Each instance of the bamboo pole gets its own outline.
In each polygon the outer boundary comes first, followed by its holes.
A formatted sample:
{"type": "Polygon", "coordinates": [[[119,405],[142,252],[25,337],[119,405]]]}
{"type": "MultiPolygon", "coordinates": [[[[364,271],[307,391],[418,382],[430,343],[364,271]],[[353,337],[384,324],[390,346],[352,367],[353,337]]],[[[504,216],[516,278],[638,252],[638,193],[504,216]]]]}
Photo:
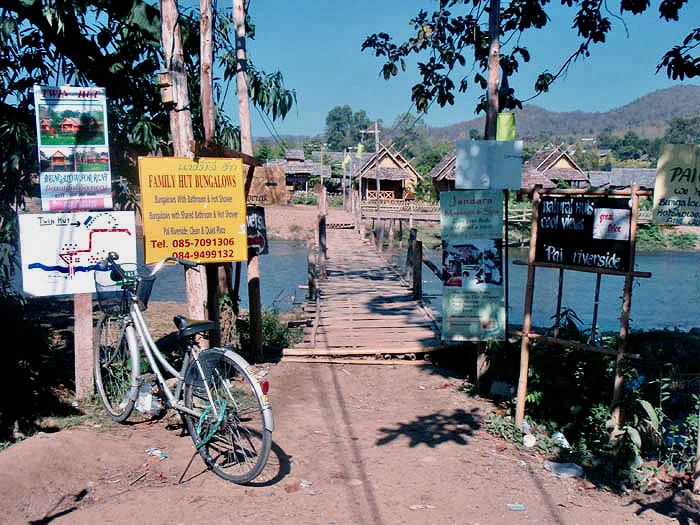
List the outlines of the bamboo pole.
{"type": "Polygon", "coordinates": [[[612,419],[614,426],[613,434],[614,436],[621,421],[620,406],[623,396],[624,380],[624,376],[622,368],[622,362],[627,351],[628,341],[629,322],[631,306],[633,279],[632,271],[635,264],[635,259],[637,224],[639,212],[639,197],[638,193],[639,187],[635,182],[631,187],[632,214],[630,228],[630,244],[629,267],[625,277],[622,310],[620,320],[620,332],[619,330],[620,342],[618,348],[618,355],[616,361],[616,367],[614,383],[613,398],[611,407],[612,419]]]}
{"type": "Polygon", "coordinates": [[[516,406],[516,426],[521,429],[524,421],[525,405],[525,400],[527,392],[527,379],[529,367],[530,347],[530,339],[529,334],[531,329],[533,298],[534,294],[536,245],[540,195],[536,189],[533,195],[533,210],[531,228],[531,236],[528,261],[528,273],[524,306],[523,335],[521,341],[521,347],[520,366],[516,406]]]}

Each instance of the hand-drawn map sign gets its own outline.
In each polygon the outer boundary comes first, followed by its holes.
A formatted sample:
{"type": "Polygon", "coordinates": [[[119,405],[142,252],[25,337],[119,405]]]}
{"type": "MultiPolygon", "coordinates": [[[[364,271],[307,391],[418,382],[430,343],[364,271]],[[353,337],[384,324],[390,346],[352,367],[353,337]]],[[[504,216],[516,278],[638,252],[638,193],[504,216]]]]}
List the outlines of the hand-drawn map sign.
{"type": "Polygon", "coordinates": [[[629,270],[631,211],[629,205],[629,198],[595,197],[565,197],[543,196],[538,207],[539,214],[537,228],[536,261],[546,263],[624,272],[629,270]]]}

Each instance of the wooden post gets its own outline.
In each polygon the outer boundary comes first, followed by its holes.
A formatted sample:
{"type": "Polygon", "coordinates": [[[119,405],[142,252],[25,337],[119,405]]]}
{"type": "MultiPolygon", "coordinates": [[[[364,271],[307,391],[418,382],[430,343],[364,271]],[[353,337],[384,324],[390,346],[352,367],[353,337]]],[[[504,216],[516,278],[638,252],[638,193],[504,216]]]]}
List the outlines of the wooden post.
{"type": "Polygon", "coordinates": [[[413,259],[412,263],[413,273],[413,278],[412,280],[413,284],[412,288],[413,292],[412,295],[413,299],[418,301],[422,299],[422,242],[414,239],[413,244],[413,259]]]}
{"type": "Polygon", "coordinates": [[[477,344],[476,375],[475,385],[479,385],[481,380],[486,374],[490,367],[490,360],[487,353],[486,346],[484,341],[478,341],[477,344]]]}
{"type": "Polygon", "coordinates": [[[388,243],[388,251],[393,254],[394,247],[395,225],[395,219],[391,219],[389,220],[388,243]]]}
{"type": "Polygon", "coordinates": [[[414,243],[417,237],[417,230],[411,227],[407,243],[408,244],[404,275],[408,278],[411,273],[413,269],[413,263],[414,243]]]}
{"type": "MultiPolygon", "coordinates": [[[[236,86],[239,105],[239,117],[241,152],[248,155],[253,155],[249,97],[247,81],[247,69],[245,15],[243,0],[234,0],[233,5],[234,22],[236,33],[236,86]]],[[[256,251],[249,249],[247,270],[251,343],[253,348],[254,359],[258,360],[262,359],[263,352],[262,329],[262,308],[260,292],[260,278],[259,257],[256,251]]]]}
{"type": "MultiPolygon", "coordinates": [[[[215,112],[213,98],[213,75],[212,14],[211,0],[200,0],[200,96],[202,120],[205,146],[213,143],[215,132],[215,112]]],[[[209,263],[205,265],[206,279],[208,319],[216,322],[216,329],[210,333],[209,344],[215,347],[220,346],[221,340],[219,300],[221,295],[220,290],[221,285],[226,282],[226,274],[222,265],[209,263]]]]}
{"type": "Polygon", "coordinates": [[[613,397],[611,409],[612,420],[614,424],[613,434],[614,436],[621,422],[620,405],[624,392],[624,376],[622,368],[622,363],[627,350],[630,312],[631,308],[631,301],[635,260],[636,242],[637,224],[639,212],[639,199],[638,194],[639,186],[633,183],[631,187],[632,214],[630,228],[630,245],[629,268],[626,273],[624,286],[622,308],[620,319],[620,329],[619,333],[620,339],[616,361],[616,369],[615,373],[613,397]]]}
{"type": "Polygon", "coordinates": [[[537,236],[538,210],[540,198],[539,192],[536,189],[533,195],[533,211],[531,227],[531,235],[528,262],[528,273],[524,306],[524,315],[522,332],[519,380],[518,385],[516,405],[516,418],[515,423],[518,428],[522,428],[524,420],[525,406],[525,400],[527,392],[527,379],[529,367],[529,358],[530,342],[529,333],[531,329],[532,311],[534,291],[536,246],[537,236]]]}
{"type": "Polygon", "coordinates": [[[556,308],[555,323],[556,323],[553,335],[555,339],[559,337],[561,317],[561,312],[563,292],[564,269],[560,267],[558,277],[558,288],[556,308]]]}
{"type": "Polygon", "coordinates": [[[309,252],[308,257],[308,300],[311,301],[315,300],[316,296],[317,283],[316,280],[316,269],[315,258],[312,252],[309,252]]]}
{"type": "Polygon", "coordinates": [[[91,398],[94,392],[93,371],[93,357],[92,294],[86,293],[73,295],[74,319],[74,345],[75,399],[79,401],[91,398]]]}
{"type": "Polygon", "coordinates": [[[318,219],[318,246],[319,248],[318,253],[319,279],[326,279],[327,277],[326,263],[327,257],[327,243],[326,220],[326,216],[322,214],[319,214],[318,219]]]}
{"type": "Polygon", "coordinates": [[[376,244],[376,248],[377,252],[381,254],[384,249],[384,240],[385,228],[383,220],[378,220],[376,226],[374,230],[375,234],[375,238],[374,240],[376,244]]]}

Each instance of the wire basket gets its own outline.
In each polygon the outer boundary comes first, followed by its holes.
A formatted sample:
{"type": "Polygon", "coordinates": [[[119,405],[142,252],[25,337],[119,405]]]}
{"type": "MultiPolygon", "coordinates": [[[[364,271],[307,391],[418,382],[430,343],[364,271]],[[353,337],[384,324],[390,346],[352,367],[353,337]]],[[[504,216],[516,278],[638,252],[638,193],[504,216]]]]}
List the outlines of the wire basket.
{"type": "Polygon", "coordinates": [[[104,270],[94,270],[94,276],[96,293],[100,309],[106,314],[112,316],[123,316],[129,313],[132,296],[134,292],[142,310],[146,309],[155,278],[145,274],[140,275],[136,264],[120,264],[128,278],[123,279],[110,267],[104,270]]]}

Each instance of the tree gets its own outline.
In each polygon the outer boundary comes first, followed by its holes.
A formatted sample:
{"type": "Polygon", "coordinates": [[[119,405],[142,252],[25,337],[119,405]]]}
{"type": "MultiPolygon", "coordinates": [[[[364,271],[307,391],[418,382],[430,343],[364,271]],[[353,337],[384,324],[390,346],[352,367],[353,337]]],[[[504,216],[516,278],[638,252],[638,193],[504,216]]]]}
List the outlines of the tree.
{"type": "MultiPolygon", "coordinates": [[[[104,86],[107,90],[112,171],[136,182],[136,156],[148,153],[170,154],[168,115],[160,100],[154,78],[161,65],[160,14],[157,8],[142,0],[107,1],[103,0],[64,0],[60,2],[46,2],[39,0],[3,0],[0,10],[0,155],[0,246],[9,248],[0,250],[0,278],[6,283],[3,261],[14,261],[16,242],[16,209],[32,190],[31,174],[36,171],[36,153],[32,85],[76,84],[104,86]]],[[[178,21],[181,30],[196,142],[204,139],[199,100],[199,23],[194,12],[180,14],[178,21]]],[[[269,74],[251,66],[249,76],[253,103],[274,118],[283,118],[296,100],[294,92],[285,88],[280,72],[269,74]]],[[[217,126],[214,143],[239,148],[239,136],[229,117],[221,110],[221,101],[227,85],[235,75],[235,71],[225,67],[223,77],[215,86],[217,126]]],[[[231,63],[232,20],[219,15],[216,28],[214,53],[226,67],[231,63]]]]}
{"type": "MultiPolygon", "coordinates": [[[[413,86],[411,97],[419,112],[426,112],[434,101],[441,106],[454,104],[455,91],[464,93],[472,83],[483,91],[487,86],[486,74],[489,60],[489,35],[483,28],[491,4],[490,0],[439,0],[439,8],[430,13],[422,9],[410,22],[416,33],[406,41],[396,44],[388,33],[378,33],[368,36],[362,44],[362,50],[373,50],[375,55],[384,59],[382,70],[383,76],[388,79],[406,69],[407,58],[412,55],[426,58],[417,64],[422,81],[413,86]],[[453,79],[461,67],[467,71],[461,78],[453,79]],[[474,65],[478,69],[472,78],[468,78],[474,65]]],[[[507,78],[517,73],[521,62],[529,62],[530,52],[519,44],[521,35],[528,30],[545,28],[552,20],[548,13],[549,0],[504,0],[507,4],[500,11],[500,41],[509,45],[501,47],[499,64],[502,73],[499,109],[511,109],[522,106],[513,89],[507,86],[507,78]]],[[[537,93],[548,91],[553,82],[567,71],[575,60],[589,56],[594,45],[604,43],[613,26],[610,17],[621,18],[609,12],[606,0],[561,0],[561,4],[574,10],[573,27],[580,37],[580,45],[556,72],[543,71],[535,80],[534,88],[537,93]]],[[[697,49],[700,45],[700,28],[696,28],[678,45],[669,50],[660,60],[657,71],[664,69],[670,78],[691,78],[700,75],[700,59],[697,55],[697,49]]],[[[666,21],[677,20],[687,0],[661,0],[658,7],[659,17],[666,21]]],[[[620,15],[638,15],[650,9],[650,0],[619,0],[620,15]]],[[[487,110],[486,98],[483,94],[477,107],[477,112],[487,110]]]]}
{"type": "Polygon", "coordinates": [[[678,117],[674,118],[669,121],[669,127],[662,140],[663,143],[687,144],[700,144],[700,116],[688,118],[678,117]]]}
{"type": "Polygon", "coordinates": [[[390,132],[385,133],[392,140],[396,149],[400,151],[404,157],[411,158],[417,157],[427,146],[427,127],[424,122],[417,117],[409,113],[404,113],[396,118],[390,132]]]}
{"type": "Polygon", "coordinates": [[[361,139],[361,131],[367,129],[371,123],[364,110],[360,110],[354,113],[348,105],[333,107],[327,115],[325,135],[328,148],[333,151],[342,151],[346,148],[356,146],[361,139]]]}

